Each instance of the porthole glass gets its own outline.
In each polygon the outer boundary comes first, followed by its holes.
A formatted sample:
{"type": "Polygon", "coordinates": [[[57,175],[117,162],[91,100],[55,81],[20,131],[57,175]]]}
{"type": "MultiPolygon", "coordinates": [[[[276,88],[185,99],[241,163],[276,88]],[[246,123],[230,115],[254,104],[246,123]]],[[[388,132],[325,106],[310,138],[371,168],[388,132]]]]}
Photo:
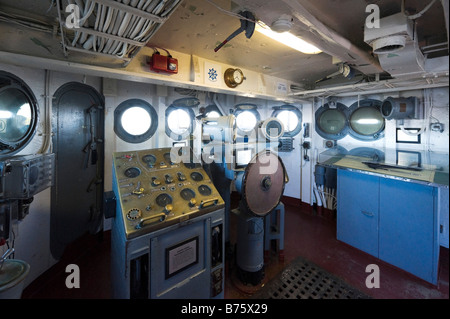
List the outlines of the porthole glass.
{"type": "Polygon", "coordinates": [[[2,139],[8,142],[15,142],[20,140],[26,133],[29,130],[31,122],[31,107],[25,95],[19,89],[9,89],[0,93],[1,108],[0,115],[0,123],[2,123],[2,128],[0,132],[2,139]]]}
{"type": "Polygon", "coordinates": [[[140,107],[131,107],[122,114],[121,121],[122,126],[126,132],[132,135],[140,135],[145,133],[151,126],[151,119],[150,115],[144,108],[140,107]]]}
{"type": "Polygon", "coordinates": [[[189,130],[190,126],[190,122],[191,120],[189,115],[187,111],[182,109],[178,109],[173,111],[169,114],[168,119],[168,121],[167,119],[169,129],[174,133],[180,135],[185,133],[189,130]]]}
{"type": "Polygon", "coordinates": [[[207,117],[210,118],[217,118],[223,116],[222,112],[219,109],[215,104],[212,104],[205,107],[201,107],[199,111],[200,111],[200,113],[199,115],[203,118],[207,117]]]}
{"type": "Polygon", "coordinates": [[[291,105],[284,105],[280,107],[274,107],[274,112],[272,113],[272,117],[275,117],[283,123],[284,131],[283,137],[292,137],[296,135],[301,131],[302,126],[302,113],[295,107],[291,105]]]}
{"type": "Polygon", "coordinates": [[[333,109],[329,109],[329,110],[323,113],[319,120],[319,125],[323,130],[325,132],[329,134],[336,134],[340,132],[345,128],[346,124],[346,119],[344,114],[338,110],[333,109]]]}
{"type": "Polygon", "coordinates": [[[221,116],[219,112],[217,111],[211,111],[206,113],[206,117],[213,118],[217,118],[221,116]]]}
{"type": "Polygon", "coordinates": [[[336,103],[332,104],[327,103],[318,109],[315,114],[315,118],[316,124],[315,128],[317,133],[322,137],[326,139],[331,139],[336,140],[341,139],[347,134],[348,128],[348,122],[347,118],[348,108],[344,105],[340,103],[336,103]]]}
{"type": "Polygon", "coordinates": [[[250,131],[255,127],[257,123],[257,119],[254,113],[253,113],[249,111],[243,111],[236,116],[236,124],[239,129],[245,132],[249,132],[250,131]]]}
{"type": "Polygon", "coordinates": [[[235,107],[234,116],[235,114],[235,121],[238,132],[238,134],[243,135],[248,135],[251,131],[255,129],[256,126],[260,120],[260,115],[256,108],[256,105],[250,104],[240,104],[235,107]]]}
{"type": "Polygon", "coordinates": [[[193,110],[189,107],[175,107],[171,105],[166,110],[165,117],[166,115],[166,134],[171,138],[178,141],[187,138],[193,132],[195,125],[195,116],[193,110]]]}
{"type": "Polygon", "coordinates": [[[350,118],[350,125],[355,132],[362,135],[372,135],[379,131],[379,130],[383,128],[384,124],[384,119],[379,111],[373,108],[365,107],[360,108],[353,113],[350,118]]]}
{"type": "Polygon", "coordinates": [[[353,137],[359,140],[368,141],[376,140],[382,138],[384,135],[385,120],[381,112],[381,101],[368,99],[369,100],[362,100],[353,104],[349,107],[349,134],[353,137]]]}
{"type": "Polygon", "coordinates": [[[31,90],[22,80],[11,74],[4,72],[0,72],[0,155],[7,154],[12,154],[17,152],[24,148],[35,134],[38,118],[38,107],[37,102],[31,90]]]}
{"type": "Polygon", "coordinates": [[[144,100],[136,99],[131,99],[121,103],[116,109],[114,115],[114,132],[123,140],[130,143],[140,143],[145,141],[152,137],[156,131],[158,123],[158,118],[156,112],[152,106],[144,100]]]}
{"type": "Polygon", "coordinates": [[[276,117],[282,122],[284,126],[286,131],[292,132],[297,126],[299,122],[299,120],[295,113],[289,110],[282,110],[276,117]]]}

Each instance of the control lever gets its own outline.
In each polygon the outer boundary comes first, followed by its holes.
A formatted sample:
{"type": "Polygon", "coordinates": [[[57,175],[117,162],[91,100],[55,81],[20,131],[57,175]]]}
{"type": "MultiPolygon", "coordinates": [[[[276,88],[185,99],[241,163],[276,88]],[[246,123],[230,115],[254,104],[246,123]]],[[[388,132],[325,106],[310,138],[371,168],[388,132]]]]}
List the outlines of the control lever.
{"type": "Polygon", "coordinates": [[[137,187],[132,192],[133,195],[138,195],[140,197],[144,192],[144,188],[141,187],[141,183],[139,180],[137,183],[137,187]]]}
{"type": "Polygon", "coordinates": [[[141,219],[139,223],[135,226],[136,229],[140,229],[144,227],[145,226],[144,224],[148,221],[159,218],[159,221],[162,222],[166,219],[166,215],[165,213],[161,213],[150,217],[141,219]]]}
{"type": "Polygon", "coordinates": [[[126,193],[121,196],[123,198],[133,195],[137,195],[139,199],[140,198],[146,195],[144,193],[145,189],[141,187],[139,188],[137,188],[130,193],[126,193]]]}
{"type": "Polygon", "coordinates": [[[165,175],[165,180],[166,184],[170,184],[173,183],[174,180],[173,177],[168,174],[165,175]]]}
{"type": "Polygon", "coordinates": [[[216,198],[212,198],[214,199],[209,199],[204,201],[202,200],[199,206],[200,209],[215,205],[218,203],[218,199],[216,198]]]}
{"type": "Polygon", "coordinates": [[[171,213],[173,209],[173,205],[169,204],[165,206],[163,212],[167,215],[171,213]]]}
{"type": "Polygon", "coordinates": [[[133,189],[132,194],[137,195],[142,195],[144,191],[144,188],[140,188],[135,190],[134,191],[133,189]]]}
{"type": "Polygon", "coordinates": [[[161,183],[156,177],[152,177],[152,180],[151,185],[155,187],[160,185],[161,183]]]}
{"type": "Polygon", "coordinates": [[[188,205],[190,206],[188,207],[195,207],[195,206],[197,202],[195,198],[191,198],[189,201],[188,205]]]}

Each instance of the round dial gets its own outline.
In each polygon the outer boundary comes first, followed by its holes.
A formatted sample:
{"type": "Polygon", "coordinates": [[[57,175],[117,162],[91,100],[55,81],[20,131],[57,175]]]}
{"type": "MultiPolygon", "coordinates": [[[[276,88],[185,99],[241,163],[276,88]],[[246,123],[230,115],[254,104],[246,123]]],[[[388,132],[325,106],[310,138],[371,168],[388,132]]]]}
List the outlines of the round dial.
{"type": "Polygon", "coordinates": [[[134,178],[140,175],[141,173],[140,169],[136,167],[130,167],[124,171],[124,175],[129,178],[134,178]]]}
{"type": "Polygon", "coordinates": [[[233,74],[233,78],[234,80],[237,84],[241,84],[243,81],[243,74],[241,70],[237,69],[236,69],[233,74]]]}
{"type": "Polygon", "coordinates": [[[211,188],[206,185],[200,185],[198,188],[199,193],[204,196],[208,196],[212,194],[211,188]]]}
{"type": "Polygon", "coordinates": [[[128,211],[127,215],[126,215],[129,220],[135,220],[141,217],[141,211],[139,209],[135,208],[133,208],[128,211]]]}
{"type": "Polygon", "coordinates": [[[169,195],[165,193],[161,193],[163,194],[158,195],[155,200],[157,204],[161,207],[165,207],[167,205],[172,203],[172,197],[169,195]]]}
{"type": "Polygon", "coordinates": [[[190,175],[193,180],[199,182],[197,181],[202,181],[203,179],[203,175],[201,173],[197,172],[192,172],[190,175]]]}
{"type": "Polygon", "coordinates": [[[142,161],[148,165],[149,167],[153,167],[153,165],[154,165],[156,161],[156,157],[153,155],[149,154],[142,156],[142,161]]]}
{"type": "Polygon", "coordinates": [[[186,188],[182,190],[181,190],[180,194],[183,199],[188,201],[193,198],[195,197],[195,193],[192,189],[186,188]]]}
{"type": "Polygon", "coordinates": [[[242,83],[244,79],[244,75],[242,71],[243,70],[230,68],[225,71],[224,76],[224,80],[227,86],[231,88],[235,88],[236,87],[242,83]]]}

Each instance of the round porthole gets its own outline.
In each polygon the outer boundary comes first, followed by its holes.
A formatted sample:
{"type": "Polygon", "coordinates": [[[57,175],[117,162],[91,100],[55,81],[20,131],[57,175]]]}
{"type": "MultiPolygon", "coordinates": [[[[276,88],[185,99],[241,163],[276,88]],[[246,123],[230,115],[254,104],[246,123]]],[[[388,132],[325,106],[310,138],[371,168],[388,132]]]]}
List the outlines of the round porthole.
{"type": "Polygon", "coordinates": [[[322,137],[326,139],[330,139],[335,140],[341,139],[346,136],[348,129],[347,113],[348,111],[347,107],[341,103],[334,103],[334,105],[330,105],[330,103],[326,103],[317,110],[315,114],[315,128],[317,133],[322,137]]]}
{"type": "Polygon", "coordinates": [[[156,131],[158,124],[158,118],[156,112],[152,106],[145,101],[138,99],[131,99],[121,103],[116,109],[114,113],[114,132],[123,140],[130,143],[140,143],[145,141],[152,137],[156,131]]]}
{"type": "Polygon", "coordinates": [[[377,100],[367,99],[356,102],[349,107],[349,134],[356,139],[364,141],[373,141],[384,137],[385,120],[381,112],[381,106],[382,102],[377,100]]]}
{"type": "Polygon", "coordinates": [[[208,105],[205,109],[205,113],[204,111],[205,117],[213,118],[217,118],[224,115],[220,112],[220,111],[216,105],[208,105]]]}
{"type": "Polygon", "coordinates": [[[256,108],[256,105],[252,104],[240,104],[235,107],[234,116],[235,114],[235,121],[238,134],[242,136],[250,134],[255,128],[260,120],[260,115],[256,108]]]}
{"type": "Polygon", "coordinates": [[[7,72],[0,71],[0,155],[7,154],[12,154],[16,153],[25,147],[31,140],[35,133],[38,121],[38,105],[35,96],[29,87],[19,78],[7,72]]]}
{"type": "Polygon", "coordinates": [[[179,141],[187,138],[194,131],[195,123],[194,119],[195,115],[192,109],[187,107],[176,107],[171,105],[167,108],[165,113],[166,123],[166,134],[174,140],[179,141]]]}
{"type": "Polygon", "coordinates": [[[302,114],[296,107],[289,105],[283,105],[283,106],[273,108],[275,109],[272,114],[272,117],[275,117],[283,123],[284,131],[283,137],[293,137],[297,135],[301,130],[302,126],[302,114]]]}

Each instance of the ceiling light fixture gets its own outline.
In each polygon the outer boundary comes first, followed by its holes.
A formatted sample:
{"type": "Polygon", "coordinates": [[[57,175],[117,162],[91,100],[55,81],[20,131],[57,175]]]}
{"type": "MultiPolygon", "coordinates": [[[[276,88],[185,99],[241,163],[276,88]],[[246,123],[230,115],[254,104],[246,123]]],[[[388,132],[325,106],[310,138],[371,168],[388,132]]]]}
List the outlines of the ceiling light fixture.
{"type": "Polygon", "coordinates": [[[322,52],[320,49],[298,37],[289,32],[285,32],[279,33],[275,32],[269,27],[261,21],[257,21],[255,25],[255,30],[266,36],[283,44],[301,52],[307,54],[317,54],[322,52]]]}

